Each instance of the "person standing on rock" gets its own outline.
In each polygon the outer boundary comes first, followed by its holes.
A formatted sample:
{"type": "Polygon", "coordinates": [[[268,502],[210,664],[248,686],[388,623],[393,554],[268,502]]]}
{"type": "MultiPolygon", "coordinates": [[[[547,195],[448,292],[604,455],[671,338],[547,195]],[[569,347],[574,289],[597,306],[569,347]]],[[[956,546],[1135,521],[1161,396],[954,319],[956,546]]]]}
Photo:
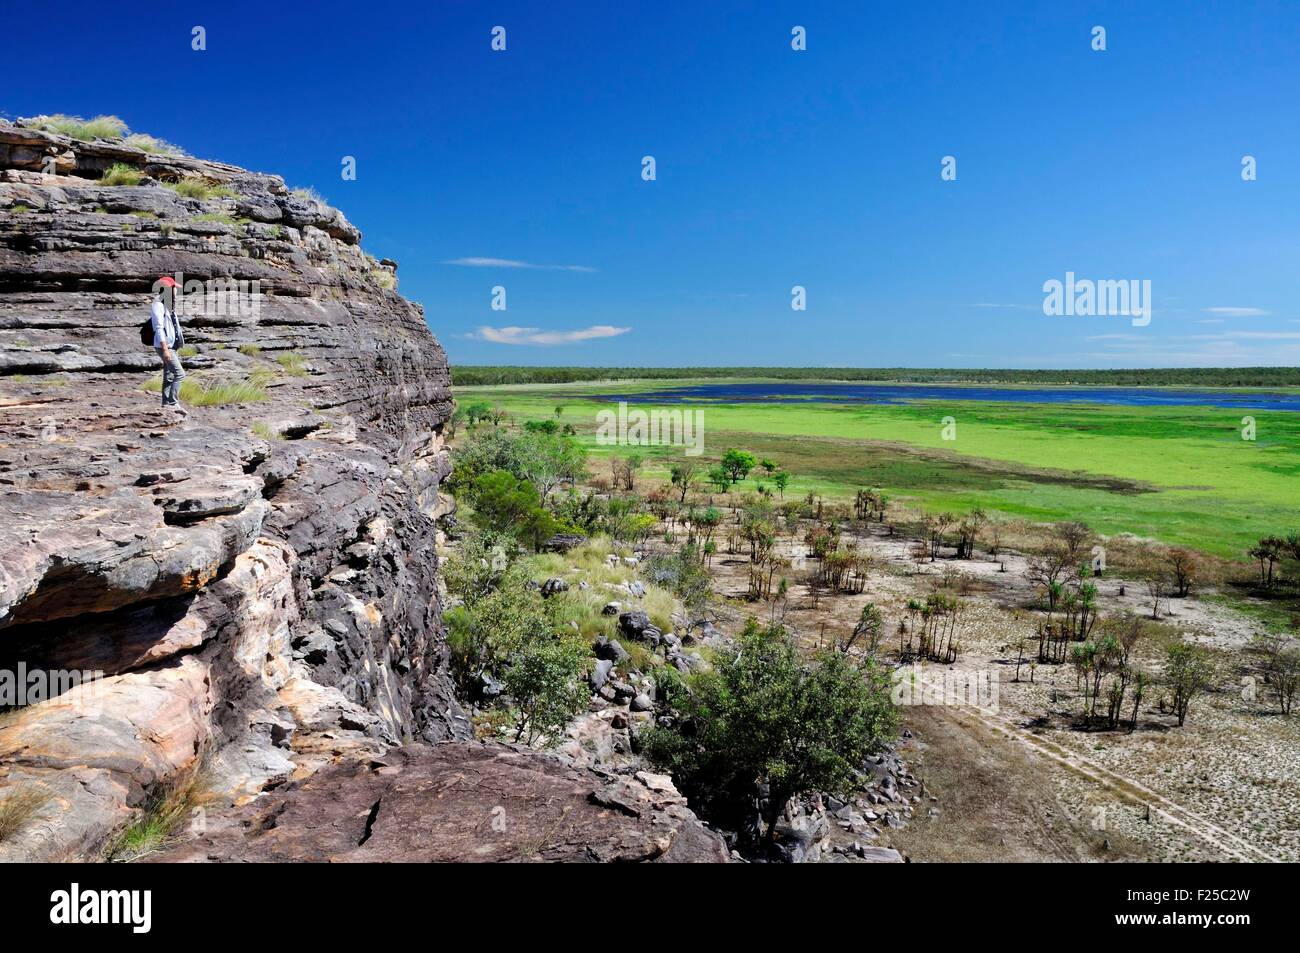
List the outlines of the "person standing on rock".
{"type": "Polygon", "coordinates": [[[183,333],[175,313],[175,293],[178,284],[171,276],[161,276],[155,283],[157,293],[151,309],[154,338],[153,343],[162,361],[162,378],[161,401],[163,408],[184,416],[188,413],[180,403],[181,381],[186,377],[178,352],[183,345],[183,333]]]}

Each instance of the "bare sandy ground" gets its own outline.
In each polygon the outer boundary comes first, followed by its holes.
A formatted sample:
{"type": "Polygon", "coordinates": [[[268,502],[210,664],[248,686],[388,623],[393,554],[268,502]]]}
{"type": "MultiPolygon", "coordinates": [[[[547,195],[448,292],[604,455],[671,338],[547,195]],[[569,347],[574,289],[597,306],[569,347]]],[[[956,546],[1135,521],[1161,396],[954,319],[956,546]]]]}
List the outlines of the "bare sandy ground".
{"type": "MultiPolygon", "coordinates": [[[[1242,650],[1261,629],[1253,618],[1195,597],[1171,600],[1160,621],[1210,648],[1220,670],[1213,692],[1195,700],[1185,727],[1158,708],[1160,690],[1147,692],[1136,731],[1083,731],[1074,726],[1081,701],[1070,666],[1038,665],[1031,684],[1027,665],[1015,681],[1017,644],[1032,637],[1042,616],[1021,555],[1005,556],[1005,572],[986,556],[966,561],[943,559],[916,568],[908,555],[910,540],[873,533],[858,540],[876,562],[864,594],[823,597],[815,610],[806,585],[793,583],[784,619],[809,646],[849,630],[867,601],[883,610],[890,640],[909,598],[925,598],[947,566],[973,580],[961,657],[953,667],[929,666],[997,680],[997,704],[988,710],[952,705],[914,705],[903,718],[915,733],[940,800],[938,817],[923,818],[898,839],[918,860],[1108,860],[1259,861],[1300,859],[1300,717],[1282,718],[1270,698],[1247,691],[1242,650]]],[[[715,589],[727,597],[731,613],[770,618],[771,606],[745,602],[747,556],[719,554],[714,561],[715,589]]],[[[1128,611],[1151,615],[1143,586],[1109,577],[1097,580],[1102,612],[1128,611]]],[[[1158,673],[1163,651],[1149,643],[1138,650],[1137,663],[1158,673]]],[[[804,547],[783,540],[784,554],[797,558],[804,547]]]]}

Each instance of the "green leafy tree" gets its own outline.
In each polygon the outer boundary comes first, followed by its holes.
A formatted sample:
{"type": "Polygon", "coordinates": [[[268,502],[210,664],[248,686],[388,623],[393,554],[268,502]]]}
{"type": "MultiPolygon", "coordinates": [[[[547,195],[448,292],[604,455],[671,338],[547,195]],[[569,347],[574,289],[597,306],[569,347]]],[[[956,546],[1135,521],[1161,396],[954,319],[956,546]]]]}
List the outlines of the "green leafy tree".
{"type": "Polygon", "coordinates": [[[732,448],[725,452],[719,466],[727,473],[729,481],[733,484],[745,479],[756,465],[756,458],[752,453],[732,448]]]}
{"type": "Polygon", "coordinates": [[[449,592],[468,606],[473,606],[496,590],[501,580],[512,564],[519,544],[513,537],[489,531],[472,533],[465,538],[452,556],[443,563],[442,572],[449,592]]]}
{"type": "Polygon", "coordinates": [[[534,746],[543,736],[550,746],[559,743],[564,726],[588,704],[591,692],[582,679],[589,654],[588,646],[577,633],[531,639],[523,643],[511,657],[503,678],[504,687],[512,700],[515,717],[515,739],[534,746]]]}
{"type": "Polygon", "coordinates": [[[693,485],[698,481],[700,474],[698,466],[694,462],[688,461],[674,464],[670,467],[670,481],[680,492],[680,502],[685,503],[686,496],[693,485]]]}
{"type": "Polygon", "coordinates": [[[1213,669],[1205,649],[1185,642],[1177,642],[1169,646],[1166,659],[1165,680],[1171,691],[1174,711],[1180,727],[1184,725],[1191,702],[1210,685],[1213,675],[1213,669]]]}
{"type": "Polygon", "coordinates": [[[779,491],[782,498],[789,483],[790,477],[788,473],[781,471],[774,474],[772,478],[779,491]]]}
{"type": "Polygon", "coordinates": [[[642,734],[643,749],[651,762],[670,771],[681,788],[704,815],[726,826],[737,826],[759,799],[759,785],[766,785],[769,793],[762,813],[768,841],[774,836],[776,823],[790,797],[814,791],[843,792],[851,786],[864,759],[895,734],[898,713],[890,698],[888,673],[869,659],[859,663],[838,652],[822,652],[807,662],[782,626],[761,627],[751,619],[738,639],[735,653],[727,652],[711,671],[694,676],[691,692],[674,700],[675,720],[642,734]]]}
{"type": "Polygon", "coordinates": [[[542,505],[536,488],[526,480],[519,480],[506,471],[495,471],[479,477],[473,483],[470,495],[474,520],[480,528],[528,540],[536,551],[545,540],[563,527],[542,505]]]}

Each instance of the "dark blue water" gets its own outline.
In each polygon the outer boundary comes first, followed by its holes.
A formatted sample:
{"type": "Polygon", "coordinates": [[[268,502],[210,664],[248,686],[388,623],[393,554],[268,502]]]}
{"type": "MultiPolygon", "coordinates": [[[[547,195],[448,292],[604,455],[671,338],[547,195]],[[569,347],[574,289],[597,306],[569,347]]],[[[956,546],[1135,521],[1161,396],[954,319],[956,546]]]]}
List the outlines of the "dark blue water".
{"type": "Polygon", "coordinates": [[[1017,388],[971,385],[923,385],[843,383],[812,383],[794,381],[767,383],[728,383],[706,384],[626,394],[600,395],[603,400],[666,404],[688,402],[734,403],[741,402],[790,403],[898,403],[917,400],[961,400],[1060,404],[1075,403],[1134,406],[1205,406],[1249,410],[1300,411],[1300,393],[1169,388],[1113,387],[1080,388],[1054,387],[1017,388]]]}

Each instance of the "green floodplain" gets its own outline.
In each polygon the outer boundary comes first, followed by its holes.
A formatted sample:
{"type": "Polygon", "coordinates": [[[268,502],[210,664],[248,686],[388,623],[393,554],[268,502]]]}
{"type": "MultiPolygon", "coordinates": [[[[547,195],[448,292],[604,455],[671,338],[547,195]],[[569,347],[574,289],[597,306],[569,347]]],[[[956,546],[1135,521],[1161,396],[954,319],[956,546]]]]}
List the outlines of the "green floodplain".
{"type": "MultiPolygon", "coordinates": [[[[1127,533],[1239,560],[1260,536],[1300,531],[1300,412],[1250,411],[1256,422],[1255,440],[1242,439],[1242,411],[1205,406],[1153,407],[1088,404],[1086,386],[1075,404],[948,400],[920,400],[897,404],[740,402],[680,404],[703,414],[703,464],[715,463],[730,446],[776,461],[791,477],[785,497],[816,493],[832,499],[850,497],[860,488],[877,487],[899,502],[936,511],[984,510],[1034,521],[1080,519],[1104,535],[1127,533]]],[[[654,379],[455,388],[459,406],[485,400],[519,421],[553,419],[572,425],[595,457],[636,452],[644,457],[643,479],[666,482],[669,465],[684,455],[681,446],[609,446],[597,444],[598,412],[616,407],[608,398],[703,381],[654,379]]]]}

